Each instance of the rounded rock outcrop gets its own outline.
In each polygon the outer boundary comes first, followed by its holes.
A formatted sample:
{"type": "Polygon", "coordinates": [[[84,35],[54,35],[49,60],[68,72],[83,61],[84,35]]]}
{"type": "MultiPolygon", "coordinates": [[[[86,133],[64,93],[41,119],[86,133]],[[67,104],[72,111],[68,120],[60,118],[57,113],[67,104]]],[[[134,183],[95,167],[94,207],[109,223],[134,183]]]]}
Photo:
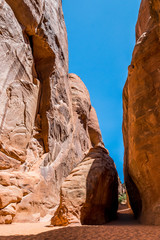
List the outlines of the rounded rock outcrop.
{"type": "Polygon", "coordinates": [[[92,148],[86,156],[82,161],[70,174],[62,185],[60,196],[60,204],[54,216],[51,220],[51,224],[55,226],[65,226],[69,224],[75,224],[90,225],[94,224],[98,225],[103,224],[115,218],[118,206],[118,178],[116,169],[113,161],[105,148],[97,146],[97,147],[92,148]]]}

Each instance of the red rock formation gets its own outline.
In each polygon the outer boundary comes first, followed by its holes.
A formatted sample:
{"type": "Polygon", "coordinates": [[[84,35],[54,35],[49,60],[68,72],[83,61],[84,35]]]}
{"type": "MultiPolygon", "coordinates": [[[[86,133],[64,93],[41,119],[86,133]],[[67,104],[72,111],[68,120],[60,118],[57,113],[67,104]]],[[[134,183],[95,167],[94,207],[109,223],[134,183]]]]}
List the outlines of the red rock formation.
{"type": "Polygon", "coordinates": [[[113,160],[109,156],[107,150],[101,147],[97,146],[98,147],[92,148],[80,164],[75,168],[73,170],[62,185],[60,197],[60,205],[50,223],[55,226],[65,226],[69,224],[83,224],[87,225],[98,224],[104,224],[110,220],[115,218],[118,206],[118,178],[116,169],[113,160]]]}
{"type": "Polygon", "coordinates": [[[131,64],[129,67],[128,79],[124,88],[123,96],[124,110],[124,117],[123,128],[125,151],[125,155],[124,159],[125,163],[124,167],[125,171],[125,179],[131,206],[136,216],[140,217],[141,223],[154,224],[160,225],[160,173],[159,169],[160,163],[159,157],[160,129],[160,116],[159,112],[160,100],[160,68],[160,34],[159,30],[160,18],[160,2],[157,0],[142,0],[136,30],[136,43],[131,64]]]}
{"type": "Polygon", "coordinates": [[[0,54],[0,99],[1,103],[0,112],[0,223],[11,223],[14,217],[14,221],[37,221],[47,216],[52,216],[59,201],[59,191],[63,181],[75,166],[80,162],[91,147],[98,145],[103,146],[101,134],[96,114],[91,105],[90,99],[88,91],[80,78],[73,74],[68,76],[68,54],[67,35],[62,11],[61,0],[40,0],[36,1],[26,0],[1,0],[0,5],[0,45],[1,49],[0,54]]]}

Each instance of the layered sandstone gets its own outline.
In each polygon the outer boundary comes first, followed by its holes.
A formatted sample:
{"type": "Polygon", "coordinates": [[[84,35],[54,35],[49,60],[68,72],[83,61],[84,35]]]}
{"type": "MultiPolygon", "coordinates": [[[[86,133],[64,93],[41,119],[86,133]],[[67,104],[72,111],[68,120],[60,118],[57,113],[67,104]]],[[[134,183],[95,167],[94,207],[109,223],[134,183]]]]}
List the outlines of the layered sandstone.
{"type": "Polygon", "coordinates": [[[124,112],[123,132],[124,136],[125,154],[124,161],[125,179],[126,185],[130,200],[130,203],[136,217],[140,217],[141,223],[154,224],[160,225],[160,173],[159,169],[160,165],[160,161],[159,157],[160,151],[159,147],[160,139],[160,90],[160,27],[160,4],[158,0],[142,0],[136,29],[136,43],[131,64],[129,68],[128,78],[124,88],[123,96],[124,112]]]}
{"type": "Polygon", "coordinates": [[[44,218],[48,220],[52,216],[59,201],[59,191],[62,183],[72,170],[84,157],[91,147],[99,145],[103,146],[102,139],[97,117],[94,109],[91,105],[89,93],[84,84],[79,77],[73,74],[68,75],[68,49],[66,29],[63,16],[61,0],[40,0],[36,1],[26,0],[0,0],[0,100],[1,104],[0,111],[0,223],[10,223],[13,221],[38,221],[44,218]]]}
{"type": "Polygon", "coordinates": [[[118,206],[118,178],[116,169],[113,161],[110,157],[107,150],[102,147],[98,146],[91,149],[80,164],[77,165],[66,179],[62,185],[60,197],[60,205],[50,223],[55,226],[65,226],[71,224],[76,224],[95,225],[104,224],[109,221],[115,219],[118,206]]]}

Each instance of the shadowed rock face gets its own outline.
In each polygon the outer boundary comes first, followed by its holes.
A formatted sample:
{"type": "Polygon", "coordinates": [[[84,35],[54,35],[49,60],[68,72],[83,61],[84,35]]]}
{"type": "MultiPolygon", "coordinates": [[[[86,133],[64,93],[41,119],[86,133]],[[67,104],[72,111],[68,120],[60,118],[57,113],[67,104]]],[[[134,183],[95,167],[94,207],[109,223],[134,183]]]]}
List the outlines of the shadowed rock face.
{"type": "Polygon", "coordinates": [[[98,146],[91,149],[81,163],[77,165],[66,179],[62,185],[60,197],[60,205],[50,223],[55,226],[65,226],[69,224],[75,224],[94,225],[104,224],[109,221],[115,219],[118,206],[118,178],[116,169],[113,160],[109,156],[107,150],[98,146]]]}
{"type": "Polygon", "coordinates": [[[125,179],[131,205],[136,216],[140,217],[141,223],[154,224],[160,225],[160,173],[159,169],[160,163],[159,155],[160,151],[159,147],[160,139],[160,116],[159,112],[160,100],[160,69],[160,34],[159,30],[160,18],[160,4],[158,0],[142,0],[136,30],[136,43],[131,64],[129,67],[128,79],[125,85],[123,95],[124,114],[123,125],[124,142],[125,148],[124,167],[125,179]]]}
{"type": "Polygon", "coordinates": [[[0,111],[0,223],[11,223],[13,220],[22,222],[27,221],[37,221],[45,217],[46,221],[52,217],[59,200],[59,191],[63,181],[69,174],[74,167],[81,161],[92,146],[103,146],[102,139],[97,117],[95,111],[91,105],[89,93],[85,86],[79,77],[74,74],[68,75],[68,51],[67,36],[62,9],[61,0],[40,0],[36,1],[26,0],[0,0],[0,100],[1,104],[0,111]]]}

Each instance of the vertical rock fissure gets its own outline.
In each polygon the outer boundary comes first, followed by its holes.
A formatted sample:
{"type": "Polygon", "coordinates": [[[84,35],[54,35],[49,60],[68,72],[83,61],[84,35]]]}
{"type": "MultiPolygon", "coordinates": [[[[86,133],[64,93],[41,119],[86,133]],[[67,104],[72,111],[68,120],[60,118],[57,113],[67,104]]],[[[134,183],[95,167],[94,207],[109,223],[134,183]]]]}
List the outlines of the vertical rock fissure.
{"type": "Polygon", "coordinates": [[[51,93],[50,95],[51,90],[50,85],[50,76],[52,73],[54,69],[55,63],[55,56],[53,52],[49,48],[46,43],[46,41],[44,45],[44,41],[40,37],[35,35],[36,36],[29,36],[30,48],[31,46],[34,61],[35,65],[35,69],[37,74],[37,77],[40,82],[39,97],[39,99],[37,103],[37,112],[35,122],[36,129],[37,131],[34,137],[35,137],[43,148],[45,153],[49,152],[49,145],[48,141],[49,137],[49,131],[48,118],[50,107],[51,93]]]}

